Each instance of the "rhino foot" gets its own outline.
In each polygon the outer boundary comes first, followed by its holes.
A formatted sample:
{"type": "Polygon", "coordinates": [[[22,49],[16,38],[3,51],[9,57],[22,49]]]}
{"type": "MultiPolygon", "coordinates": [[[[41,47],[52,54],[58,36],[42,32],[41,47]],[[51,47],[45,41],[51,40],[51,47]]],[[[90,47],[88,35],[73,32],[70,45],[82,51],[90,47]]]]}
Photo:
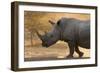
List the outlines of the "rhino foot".
{"type": "Polygon", "coordinates": [[[73,55],[68,55],[67,58],[73,58],[73,55]]]}
{"type": "Polygon", "coordinates": [[[82,57],[84,53],[80,52],[79,55],[80,59],[82,57]]]}

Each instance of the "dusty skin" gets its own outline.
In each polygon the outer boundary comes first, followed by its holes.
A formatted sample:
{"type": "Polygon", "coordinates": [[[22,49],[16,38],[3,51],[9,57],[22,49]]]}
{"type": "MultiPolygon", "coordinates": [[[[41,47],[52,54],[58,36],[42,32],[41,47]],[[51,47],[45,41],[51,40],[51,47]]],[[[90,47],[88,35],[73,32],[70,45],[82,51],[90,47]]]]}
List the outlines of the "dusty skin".
{"type": "MultiPolygon", "coordinates": [[[[56,21],[62,17],[74,18],[82,20],[85,20],[90,19],[90,15],[88,14],[68,13],[54,13],[50,12],[52,13],[46,12],[39,12],[25,11],[24,14],[25,18],[24,19],[25,26],[23,27],[25,28],[24,33],[25,31],[24,36],[25,37],[24,41],[25,39],[24,44],[24,60],[27,61],[45,60],[49,60],[62,59],[67,59],[66,57],[69,53],[69,49],[68,44],[62,41],[59,41],[55,44],[47,48],[46,47],[42,47],[41,43],[42,43],[40,39],[37,36],[35,32],[35,30],[39,29],[37,30],[42,34],[44,34],[44,31],[48,32],[52,27],[53,26],[49,24],[48,21],[50,19],[56,21]]],[[[90,49],[86,49],[86,48],[79,47],[80,51],[82,51],[84,54],[82,58],[90,58],[90,49]]],[[[81,59],[77,57],[79,56],[78,55],[75,51],[74,53],[74,58],[76,58],[81,59]]]]}

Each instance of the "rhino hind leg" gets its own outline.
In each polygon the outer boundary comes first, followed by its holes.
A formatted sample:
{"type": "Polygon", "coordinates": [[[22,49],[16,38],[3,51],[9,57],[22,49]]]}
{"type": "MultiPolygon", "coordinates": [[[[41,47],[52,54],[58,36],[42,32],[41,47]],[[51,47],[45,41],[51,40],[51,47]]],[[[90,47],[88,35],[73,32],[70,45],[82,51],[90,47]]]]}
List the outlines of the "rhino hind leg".
{"type": "Polygon", "coordinates": [[[75,50],[79,55],[79,57],[82,57],[84,53],[79,50],[78,45],[75,45],[75,50]]]}

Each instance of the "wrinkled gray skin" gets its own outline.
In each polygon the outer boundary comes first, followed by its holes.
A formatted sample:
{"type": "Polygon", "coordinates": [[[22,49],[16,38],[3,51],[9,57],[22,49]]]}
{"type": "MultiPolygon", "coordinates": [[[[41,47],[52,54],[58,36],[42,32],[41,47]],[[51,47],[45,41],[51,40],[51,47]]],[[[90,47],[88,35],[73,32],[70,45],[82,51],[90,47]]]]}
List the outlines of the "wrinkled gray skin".
{"type": "Polygon", "coordinates": [[[90,22],[89,20],[85,21],[78,20],[73,18],[61,18],[61,19],[57,21],[57,23],[54,22],[49,20],[49,21],[53,26],[52,30],[44,35],[39,34],[39,32],[37,32],[37,34],[42,41],[42,46],[47,47],[48,47],[54,44],[59,40],[66,42],[67,42],[70,49],[70,52],[68,56],[66,57],[68,58],[72,58],[73,56],[74,51],[76,51],[79,55],[80,58],[81,56],[82,58],[83,54],[79,49],[78,46],[89,49],[90,47],[90,22]]]}

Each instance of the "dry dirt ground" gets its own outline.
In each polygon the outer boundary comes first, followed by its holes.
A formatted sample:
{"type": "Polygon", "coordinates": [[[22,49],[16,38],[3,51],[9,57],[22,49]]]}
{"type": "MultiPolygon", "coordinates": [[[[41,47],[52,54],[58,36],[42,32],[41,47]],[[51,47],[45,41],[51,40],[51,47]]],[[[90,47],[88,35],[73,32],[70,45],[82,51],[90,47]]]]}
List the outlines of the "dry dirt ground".
{"type": "MultiPolygon", "coordinates": [[[[42,47],[41,44],[42,43],[39,43],[32,47],[33,46],[29,46],[29,41],[27,41],[27,45],[25,45],[24,56],[24,60],[26,61],[30,61],[43,60],[47,60],[62,59],[68,59],[66,57],[69,53],[69,48],[67,43],[63,42],[59,41],[61,42],[58,42],[55,44],[47,48],[46,47],[42,47]]],[[[80,51],[82,51],[84,53],[83,58],[89,58],[90,56],[90,50],[88,49],[79,47],[80,51]]],[[[74,59],[76,58],[80,59],[78,57],[78,55],[75,51],[74,54],[74,59]]]]}

